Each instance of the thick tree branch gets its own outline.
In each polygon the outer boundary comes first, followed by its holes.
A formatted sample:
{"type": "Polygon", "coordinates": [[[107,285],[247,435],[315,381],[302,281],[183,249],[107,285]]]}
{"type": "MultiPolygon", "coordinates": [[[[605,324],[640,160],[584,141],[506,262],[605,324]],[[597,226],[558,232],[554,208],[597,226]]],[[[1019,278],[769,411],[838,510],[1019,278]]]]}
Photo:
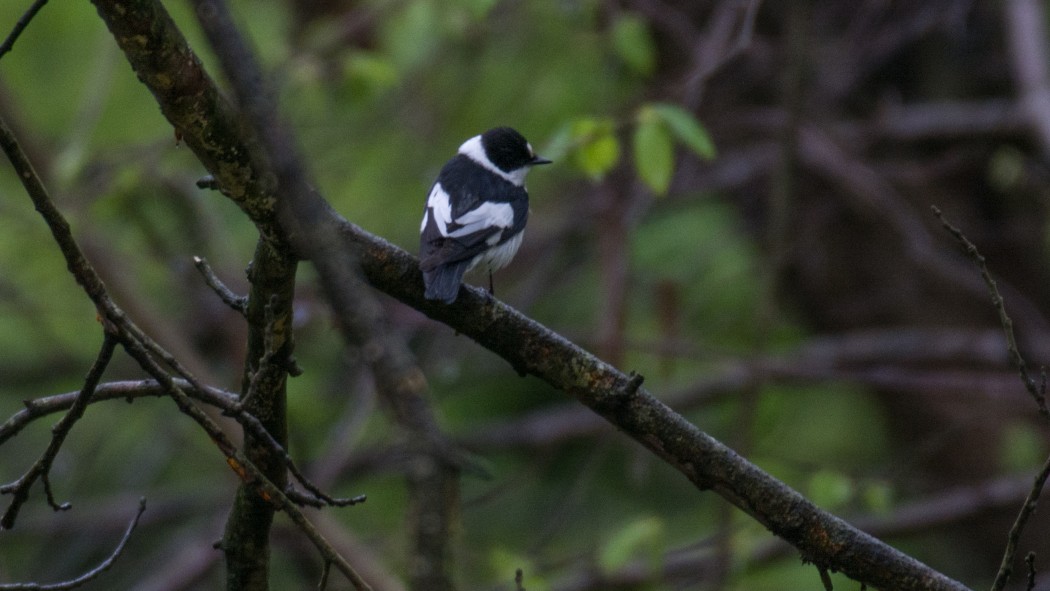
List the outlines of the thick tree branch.
{"type": "MultiPolygon", "coordinates": [[[[336,232],[340,240],[310,257],[324,277],[328,266],[346,266],[354,253],[367,279],[379,289],[468,336],[507,360],[518,372],[532,374],[569,393],[684,474],[701,490],[713,490],[797,547],[805,560],[879,588],[908,589],[966,589],[963,585],[888,546],[816,507],[808,500],[695,427],[625,375],[544,326],[476,289],[466,289],[453,305],[445,306],[424,300],[417,258],[338,217],[320,197],[312,193],[295,195],[281,220],[290,236],[305,227],[324,245],[326,236],[336,232]]],[[[239,130],[229,108],[213,108],[203,117],[187,118],[187,98],[200,94],[217,97],[217,91],[200,88],[210,82],[182,38],[158,4],[145,0],[118,4],[96,0],[97,7],[141,78],[161,104],[162,110],[187,138],[208,138],[210,145],[186,141],[195,151],[206,151],[202,161],[225,189],[229,172],[218,166],[212,154],[244,154],[255,149],[239,130]],[[142,59],[143,44],[161,55],[179,55],[200,74],[187,79],[181,65],[166,59],[142,59]],[[179,47],[160,47],[171,42],[179,47]]],[[[268,170],[244,171],[248,178],[272,178],[268,170]]]]}

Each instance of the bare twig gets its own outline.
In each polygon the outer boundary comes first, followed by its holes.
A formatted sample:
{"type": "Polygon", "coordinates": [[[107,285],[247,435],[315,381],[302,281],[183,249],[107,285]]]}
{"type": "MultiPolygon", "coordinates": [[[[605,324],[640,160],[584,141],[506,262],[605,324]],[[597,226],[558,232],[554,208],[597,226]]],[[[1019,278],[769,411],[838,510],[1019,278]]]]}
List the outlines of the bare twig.
{"type": "Polygon", "coordinates": [[[1045,395],[1045,387],[1036,384],[1035,380],[1030,376],[1026,363],[1020,352],[1014,332],[1012,320],[1006,311],[1003,298],[999,291],[995,280],[991,275],[987,267],[985,259],[979,252],[974,244],[966,238],[961,231],[946,220],[939,208],[933,205],[932,210],[945,228],[965,249],[967,254],[978,268],[992,298],[993,304],[997,312],[1004,335],[1006,339],[1009,356],[1026,389],[1035,401],[1042,416],[1050,421],[1050,410],[1047,406],[1045,395]]]}
{"type": "Polygon", "coordinates": [[[1007,543],[1002,561],[992,586],[992,591],[1000,591],[1005,588],[1013,571],[1013,564],[1021,534],[1026,526],[1029,519],[1035,511],[1042,491],[1050,472],[1050,456],[1044,463],[1033,483],[1031,488],[1009,532],[1007,543]]]}
{"type": "Polygon", "coordinates": [[[331,568],[331,562],[325,561],[322,568],[322,574],[318,586],[318,591],[325,591],[327,584],[328,579],[331,568]]]}
{"type": "MultiPolygon", "coordinates": [[[[979,252],[977,248],[959,229],[948,222],[939,208],[932,206],[932,210],[946,230],[965,248],[967,254],[978,268],[991,296],[1005,336],[1010,357],[1026,389],[1035,401],[1042,416],[1050,420],[1050,411],[1047,407],[1045,396],[1045,378],[1041,380],[1042,385],[1037,385],[1029,374],[1026,363],[1018,348],[1013,329],[1013,323],[1006,311],[1003,299],[987,267],[985,259],[979,252]]],[[[1021,534],[1035,510],[1045,483],[1050,473],[1050,457],[1048,457],[1038,474],[1010,530],[1005,551],[997,574],[992,586],[992,591],[1001,591],[1008,582],[1013,570],[1013,564],[1021,534]]]]}
{"type": "Polygon", "coordinates": [[[342,507],[353,506],[365,502],[367,499],[366,495],[360,495],[349,498],[332,498],[316,490],[310,490],[311,494],[306,494],[289,486],[284,492],[290,500],[300,505],[321,508],[327,506],[342,507]]]}
{"type": "Polygon", "coordinates": [[[193,259],[195,266],[201,274],[207,284],[218,296],[225,304],[243,316],[247,315],[247,297],[237,295],[224,284],[220,280],[206,260],[204,258],[195,256],[193,259]]]}
{"type": "Polygon", "coordinates": [[[138,510],[126,530],[113,552],[97,566],[89,571],[73,579],[57,583],[49,584],[28,583],[0,584],[0,591],[62,591],[77,588],[97,578],[112,566],[117,559],[121,556],[146,507],[146,501],[144,497],[139,500],[138,510]]]}
{"type": "Polygon", "coordinates": [[[24,14],[19,18],[11,32],[0,45],[0,57],[11,51],[15,42],[37,13],[41,10],[48,0],[36,0],[24,14]]]}
{"type": "Polygon", "coordinates": [[[50,469],[72,427],[83,415],[107,366],[112,358],[117,342],[116,338],[107,331],[99,352],[85,380],[84,385],[74,400],[68,412],[52,429],[52,438],[44,453],[23,476],[14,482],[0,487],[0,493],[13,495],[12,502],[0,520],[0,529],[11,529],[14,525],[21,507],[28,497],[29,490],[38,478],[42,479],[48,503],[55,511],[68,510],[72,506],[68,503],[58,504],[54,498],[49,479],[50,469]]]}
{"type": "MultiPolygon", "coordinates": [[[[257,437],[266,441],[272,451],[282,457],[291,473],[311,495],[300,493],[290,495],[297,504],[319,507],[324,506],[345,507],[365,502],[364,494],[348,498],[331,497],[322,491],[305,476],[288,453],[269,434],[255,417],[243,411],[236,394],[221,389],[208,387],[202,390],[183,379],[172,379],[172,383],[192,398],[213,406],[234,418],[257,437]]],[[[0,444],[17,434],[29,423],[44,416],[70,408],[77,399],[78,393],[74,392],[25,401],[25,407],[0,425],[0,444]]],[[[98,385],[88,403],[117,399],[131,400],[145,396],[160,397],[168,395],[165,389],[156,379],[135,381],[113,382],[98,385]]]]}
{"type": "MultiPolygon", "coordinates": [[[[70,408],[77,399],[79,392],[70,392],[24,401],[24,408],[13,415],[0,425],[0,445],[17,434],[30,423],[39,418],[70,408]]],[[[154,380],[136,380],[103,383],[98,385],[88,403],[95,403],[106,400],[123,399],[129,402],[137,398],[166,396],[163,388],[154,380]]],[[[232,409],[236,401],[236,394],[216,388],[210,388],[200,392],[184,380],[178,379],[174,382],[193,398],[221,409],[232,409]]]]}
{"type": "Polygon", "coordinates": [[[827,569],[823,567],[819,566],[817,568],[820,578],[822,585],[826,591],[833,591],[834,587],[831,579],[827,569]]]}

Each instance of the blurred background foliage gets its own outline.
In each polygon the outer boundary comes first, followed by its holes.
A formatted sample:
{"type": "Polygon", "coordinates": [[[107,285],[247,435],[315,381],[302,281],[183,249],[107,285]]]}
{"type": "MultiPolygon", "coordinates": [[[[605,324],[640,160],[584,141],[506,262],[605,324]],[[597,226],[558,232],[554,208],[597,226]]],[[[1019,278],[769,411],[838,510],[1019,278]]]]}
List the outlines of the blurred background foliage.
{"type": "MultiPolygon", "coordinates": [[[[1029,475],[1047,453],[1046,432],[1009,369],[991,306],[972,270],[927,212],[935,202],[978,244],[1004,282],[1030,362],[1047,358],[1046,157],[1021,114],[1011,72],[1006,36],[1010,4],[947,0],[924,3],[605,0],[245,0],[232,3],[268,68],[322,193],[347,219],[415,253],[423,198],[442,164],[463,140],[497,124],[516,127],[555,165],[529,175],[532,212],[524,246],[514,265],[496,275],[497,296],[622,368],[644,374],[647,386],[696,423],[823,506],[860,524],[946,573],[976,587],[989,584],[1029,475]]],[[[392,325],[410,342],[427,374],[442,423],[489,474],[464,476],[456,564],[462,589],[511,589],[517,567],[530,591],[601,589],[818,589],[818,575],[756,523],[691,484],[535,378],[521,379],[498,357],[398,303],[384,299],[392,325]]],[[[242,292],[256,231],[232,204],[193,185],[203,169],[177,140],[88,3],[52,1],[0,62],[0,111],[12,124],[111,292],[139,324],[207,382],[235,391],[240,379],[245,329],[200,281],[191,257],[205,256],[229,285],[242,292]]],[[[215,589],[222,578],[221,554],[214,550],[236,482],[210,442],[165,399],[99,403],[78,423],[51,476],[57,495],[75,508],[56,516],[36,497],[15,530],[0,533],[0,581],[56,581],[80,572],[109,553],[142,495],[150,504],[127,555],[90,589],[215,589]]],[[[297,357],[306,373],[290,382],[290,451],[322,486],[337,496],[369,495],[364,506],[313,514],[323,530],[390,590],[406,571],[405,488],[393,433],[356,351],[345,350],[306,268],[297,295],[297,357]]],[[[12,415],[24,399],[77,390],[102,337],[98,323],[9,167],[0,168],[0,418],[12,415]]],[[[273,589],[315,586],[320,560],[287,524],[277,530],[273,589]]],[[[50,420],[43,420],[3,445],[0,479],[11,482],[45,448],[50,420]]],[[[207,65],[213,63],[185,3],[166,5],[207,65]]],[[[30,2],[0,2],[1,30],[10,30],[30,2]]],[[[138,379],[134,364],[122,357],[105,378],[138,379]]],[[[1033,533],[1023,541],[1041,549],[1048,540],[1033,533]]]]}

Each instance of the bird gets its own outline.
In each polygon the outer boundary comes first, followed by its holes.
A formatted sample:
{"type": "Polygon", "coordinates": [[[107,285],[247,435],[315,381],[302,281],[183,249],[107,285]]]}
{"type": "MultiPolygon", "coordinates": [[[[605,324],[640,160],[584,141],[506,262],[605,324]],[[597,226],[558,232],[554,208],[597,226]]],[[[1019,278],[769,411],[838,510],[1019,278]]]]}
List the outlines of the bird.
{"type": "Polygon", "coordinates": [[[489,273],[489,293],[493,294],[492,273],[508,264],[519,249],[529,212],[528,194],[524,184],[525,176],[532,167],[553,162],[536,154],[531,145],[519,132],[509,127],[496,127],[463,142],[456,155],[443,166],[427,197],[420,229],[420,268],[423,274],[426,299],[451,304],[456,300],[465,273],[476,268],[489,273]]]}

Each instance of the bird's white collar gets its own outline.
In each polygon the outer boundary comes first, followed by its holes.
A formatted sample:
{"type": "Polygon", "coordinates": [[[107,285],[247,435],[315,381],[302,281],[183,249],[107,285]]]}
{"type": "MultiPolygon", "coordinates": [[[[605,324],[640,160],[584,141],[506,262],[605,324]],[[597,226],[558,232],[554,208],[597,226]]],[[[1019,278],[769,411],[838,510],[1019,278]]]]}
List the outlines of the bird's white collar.
{"type": "Polygon", "coordinates": [[[509,172],[504,171],[494,164],[488,157],[483,145],[481,136],[479,135],[469,139],[459,147],[458,153],[466,156],[486,169],[494,173],[519,187],[523,186],[525,176],[528,171],[528,167],[522,167],[513,171],[509,172]]]}

